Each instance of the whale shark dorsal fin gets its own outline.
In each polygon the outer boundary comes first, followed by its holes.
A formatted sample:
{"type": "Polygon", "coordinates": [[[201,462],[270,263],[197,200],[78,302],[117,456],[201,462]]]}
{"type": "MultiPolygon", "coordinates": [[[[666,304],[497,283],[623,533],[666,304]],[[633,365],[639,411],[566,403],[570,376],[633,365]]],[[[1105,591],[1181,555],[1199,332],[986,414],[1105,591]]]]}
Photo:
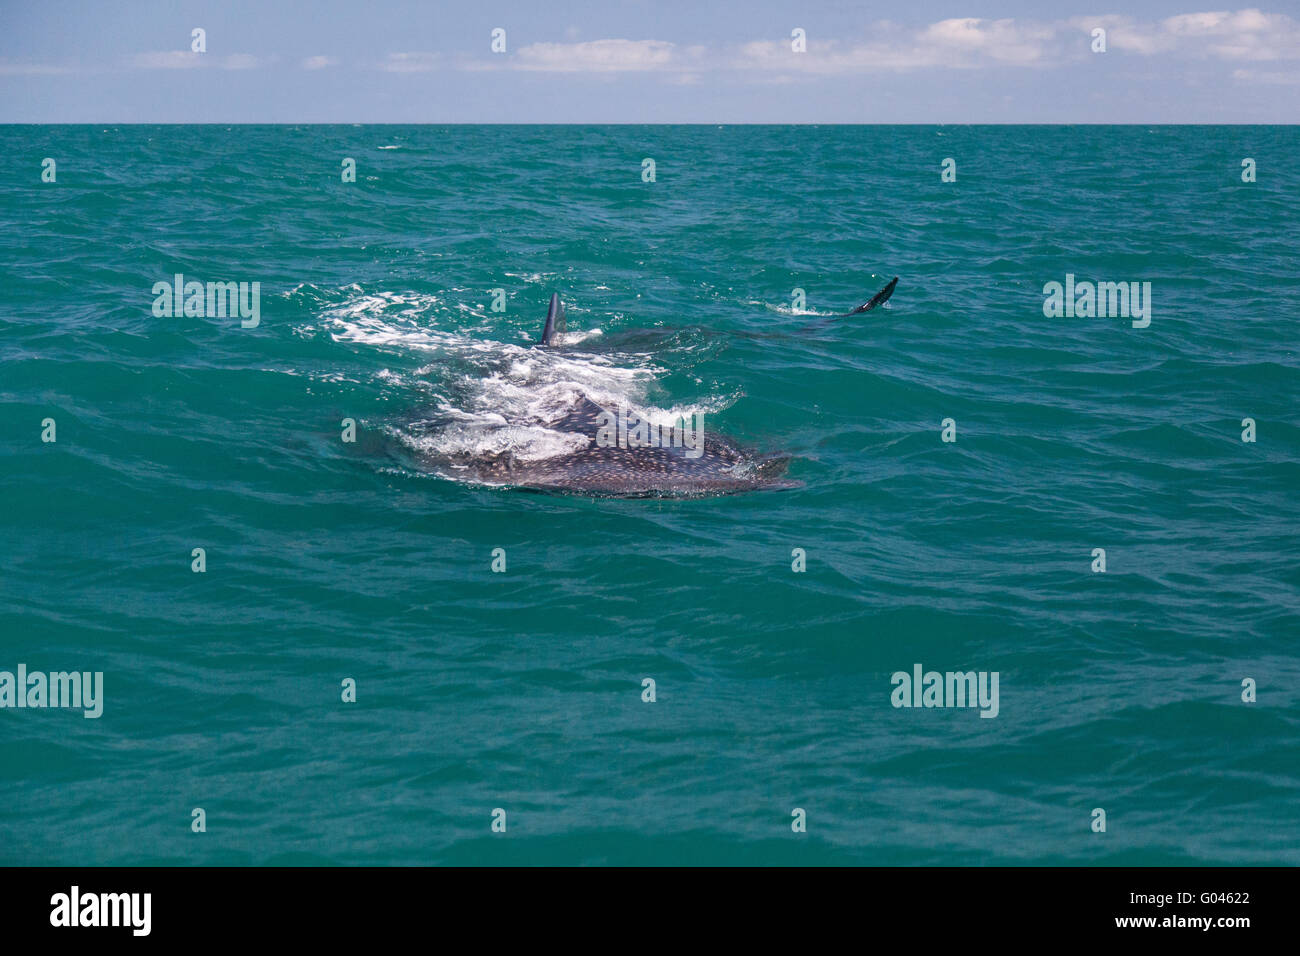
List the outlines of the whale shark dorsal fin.
{"type": "Polygon", "coordinates": [[[552,294],[547,316],[542,335],[541,344],[546,345],[555,344],[556,339],[565,333],[566,328],[564,308],[557,293],[552,294]]]}

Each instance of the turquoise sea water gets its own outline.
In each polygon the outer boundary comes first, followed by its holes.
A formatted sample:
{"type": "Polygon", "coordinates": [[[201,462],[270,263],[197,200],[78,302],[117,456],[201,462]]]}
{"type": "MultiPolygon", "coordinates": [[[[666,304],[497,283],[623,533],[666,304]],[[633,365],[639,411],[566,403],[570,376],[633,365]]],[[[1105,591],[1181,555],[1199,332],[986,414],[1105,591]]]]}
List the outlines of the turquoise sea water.
{"type": "Polygon", "coordinates": [[[1296,127],[7,127],[0,141],[0,669],[103,671],[104,712],[0,709],[0,863],[102,864],[467,863],[1300,864],[1300,483],[1296,127]],[[798,489],[686,500],[597,500],[482,487],[432,476],[420,465],[432,442],[506,441],[545,454],[545,433],[485,431],[495,411],[513,420],[574,387],[670,413],[689,411],[750,448],[789,452],[798,489]],[[1151,281],[1151,319],[1043,316],[1043,285],[1069,273],[1088,281],[1151,281]],[[192,280],[261,282],[260,320],[153,315],[153,285],[179,273],[192,280]],[[925,670],[998,672],[1000,710],[892,707],[892,673],[925,670]],[[549,358],[532,349],[552,290],[564,294],[575,343],[549,358]],[[870,314],[827,323],[898,274],[893,301],[870,314]],[[57,182],[41,183],[42,158],[56,159],[57,182]],[[343,157],[356,159],[356,183],[340,182],[343,157]],[[1258,182],[1241,182],[1244,157],[1257,161],[1258,182]],[[957,181],[940,181],[943,158],[956,159],[957,181]],[[506,833],[491,832],[493,808],[506,810],[506,833]]]}

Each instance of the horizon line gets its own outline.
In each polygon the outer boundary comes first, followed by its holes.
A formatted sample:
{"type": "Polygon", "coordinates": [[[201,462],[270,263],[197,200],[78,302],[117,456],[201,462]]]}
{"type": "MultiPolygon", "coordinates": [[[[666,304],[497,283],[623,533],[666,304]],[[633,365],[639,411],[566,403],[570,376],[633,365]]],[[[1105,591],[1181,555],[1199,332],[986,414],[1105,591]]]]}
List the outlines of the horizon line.
{"type": "Polygon", "coordinates": [[[205,121],[189,122],[167,121],[118,121],[108,120],[41,122],[0,120],[0,126],[266,126],[495,126],[527,127],[548,126],[761,126],[788,127],[861,126],[956,126],[960,127],[1013,126],[1067,127],[1078,126],[1135,126],[1185,127],[1204,126],[1282,127],[1300,126],[1300,122],[1145,122],[1139,121],[1117,122],[1082,121],[1074,122],[946,122],[942,121],[916,122],[863,122],[841,121],[812,122],[700,121],[656,121],[652,122],[602,121],[510,122],[506,121],[454,122],[425,121],[413,122],[373,121],[205,121]]]}

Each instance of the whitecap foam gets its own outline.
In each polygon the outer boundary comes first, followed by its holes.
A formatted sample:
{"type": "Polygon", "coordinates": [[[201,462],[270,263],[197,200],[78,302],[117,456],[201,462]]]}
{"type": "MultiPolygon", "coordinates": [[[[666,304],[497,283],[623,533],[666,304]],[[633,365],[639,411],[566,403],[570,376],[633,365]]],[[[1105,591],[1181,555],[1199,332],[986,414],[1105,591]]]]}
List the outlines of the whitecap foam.
{"type": "Polygon", "coordinates": [[[811,309],[795,309],[792,305],[783,303],[779,304],[773,304],[752,300],[748,303],[755,306],[761,306],[769,310],[783,315],[796,316],[829,317],[834,317],[838,313],[827,312],[811,309]]]}
{"type": "Polygon", "coordinates": [[[586,330],[566,332],[559,337],[559,344],[567,346],[575,345],[591,339],[597,338],[603,335],[602,329],[597,328],[586,330]]]}
{"type": "MultiPolygon", "coordinates": [[[[407,373],[439,396],[432,419],[392,433],[417,454],[442,459],[507,454],[527,462],[573,453],[589,443],[591,437],[553,429],[584,397],[613,412],[619,409],[665,427],[696,416],[717,414],[735,402],[735,393],[660,408],[647,399],[666,370],[647,353],[601,353],[589,351],[543,349],[485,338],[460,329],[438,328],[436,320],[448,314],[449,305],[430,293],[367,292],[355,286],[345,300],[325,310],[323,317],[327,331],[337,341],[420,354],[420,366],[405,374],[386,367],[383,378],[401,380],[407,373]]],[[[600,329],[565,334],[566,346],[600,340],[600,329]]]]}

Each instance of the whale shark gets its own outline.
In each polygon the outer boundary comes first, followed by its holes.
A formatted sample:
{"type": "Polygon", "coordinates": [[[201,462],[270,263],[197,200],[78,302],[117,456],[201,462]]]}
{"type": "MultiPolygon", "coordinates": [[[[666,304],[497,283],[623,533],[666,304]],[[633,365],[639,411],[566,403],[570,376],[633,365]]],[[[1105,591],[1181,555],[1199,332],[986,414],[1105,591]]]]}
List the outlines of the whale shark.
{"type": "MultiPolygon", "coordinates": [[[[801,487],[785,476],[792,457],[786,454],[756,452],[705,426],[703,419],[658,422],[632,408],[599,401],[579,389],[542,420],[503,423],[502,428],[540,429],[563,440],[563,447],[550,454],[524,456],[509,446],[444,457],[436,469],[445,476],[478,484],[593,497],[641,498],[646,497],[696,497],[801,487]]],[[[537,348],[563,351],[567,328],[565,310],[558,293],[553,292],[537,348]]],[[[843,318],[868,312],[890,299],[897,284],[897,276],[869,300],[851,311],[827,319],[843,318]]]]}

